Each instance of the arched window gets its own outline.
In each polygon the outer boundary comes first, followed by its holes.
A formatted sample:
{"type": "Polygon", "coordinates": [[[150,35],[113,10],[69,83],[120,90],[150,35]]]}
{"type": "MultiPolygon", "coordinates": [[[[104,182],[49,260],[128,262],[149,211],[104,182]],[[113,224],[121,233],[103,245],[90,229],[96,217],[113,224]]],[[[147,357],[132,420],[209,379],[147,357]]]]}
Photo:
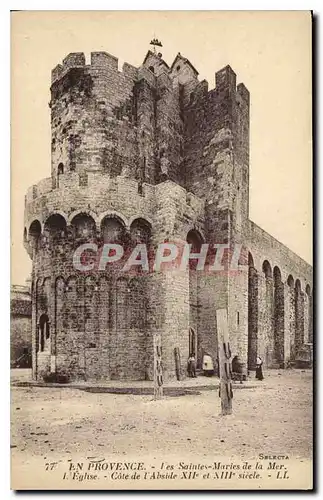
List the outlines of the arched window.
{"type": "Polygon", "coordinates": [[[155,72],[155,70],[154,66],[149,66],[149,70],[153,73],[155,72]]]}
{"type": "Polygon", "coordinates": [[[45,348],[45,344],[46,342],[50,337],[50,330],[49,319],[47,314],[43,314],[40,316],[39,323],[39,334],[40,336],[39,341],[40,351],[43,352],[45,348]]]}
{"type": "Polygon", "coordinates": [[[59,163],[58,167],[57,168],[57,187],[59,187],[59,180],[60,176],[64,173],[64,167],[63,163],[59,163]]]}
{"type": "Polygon", "coordinates": [[[187,243],[192,244],[192,246],[191,250],[194,251],[199,251],[203,242],[203,238],[201,234],[198,230],[194,229],[188,232],[186,239],[187,243]]]}

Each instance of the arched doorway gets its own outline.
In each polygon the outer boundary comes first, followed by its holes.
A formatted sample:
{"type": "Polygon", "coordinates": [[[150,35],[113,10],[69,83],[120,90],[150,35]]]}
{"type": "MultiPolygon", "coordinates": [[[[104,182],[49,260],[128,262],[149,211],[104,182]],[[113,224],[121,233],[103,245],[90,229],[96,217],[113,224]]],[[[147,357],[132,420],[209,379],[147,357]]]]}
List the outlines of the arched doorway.
{"type": "Polygon", "coordinates": [[[50,336],[50,328],[49,319],[47,314],[42,314],[39,319],[39,348],[40,352],[43,352],[48,343],[50,336]]]}

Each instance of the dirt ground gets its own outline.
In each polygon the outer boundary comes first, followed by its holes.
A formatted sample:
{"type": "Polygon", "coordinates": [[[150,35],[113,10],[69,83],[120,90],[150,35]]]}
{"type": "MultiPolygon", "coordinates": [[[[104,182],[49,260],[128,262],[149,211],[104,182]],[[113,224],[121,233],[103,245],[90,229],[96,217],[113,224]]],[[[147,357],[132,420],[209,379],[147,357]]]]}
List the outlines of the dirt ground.
{"type": "Polygon", "coordinates": [[[11,396],[12,424],[11,437],[12,459],[24,463],[36,456],[45,460],[54,455],[66,460],[75,454],[94,455],[98,453],[126,455],[131,451],[151,456],[194,453],[200,456],[208,456],[213,449],[217,454],[229,457],[254,458],[260,453],[282,453],[310,460],[312,451],[312,372],[288,370],[268,373],[264,382],[257,382],[257,387],[234,391],[233,416],[220,417],[220,401],[217,391],[203,391],[198,395],[189,395],[177,397],[167,397],[159,401],[153,401],[151,396],[121,395],[87,392],[83,389],[28,387],[12,387],[11,396]]]}

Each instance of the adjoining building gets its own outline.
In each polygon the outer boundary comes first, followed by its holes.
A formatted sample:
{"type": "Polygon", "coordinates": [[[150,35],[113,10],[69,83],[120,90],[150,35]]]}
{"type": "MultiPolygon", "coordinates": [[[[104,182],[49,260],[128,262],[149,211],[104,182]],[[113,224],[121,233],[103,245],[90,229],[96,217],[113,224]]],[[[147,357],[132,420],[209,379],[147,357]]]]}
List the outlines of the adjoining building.
{"type": "Polygon", "coordinates": [[[49,372],[67,373],[71,379],[151,379],[153,372],[153,337],[160,336],[164,377],[175,377],[178,362],[184,374],[189,354],[195,354],[199,368],[205,353],[212,357],[215,367],[218,354],[216,309],[227,307],[231,350],[253,370],[257,354],[262,357],[266,367],[285,367],[296,359],[298,350],[312,342],[312,267],[249,219],[249,92],[243,83],[236,84],[236,75],[229,65],[215,73],[216,88],[209,90],[207,81],[199,81],[196,68],[179,53],[170,67],[160,55],[149,50],[140,68],[125,63],[120,71],[117,58],[105,52],[93,52],[87,65],[83,53],[71,53],[52,72],[50,108],[51,112],[52,150],[51,175],[29,189],[26,196],[24,244],[33,262],[32,279],[32,325],[33,375],[36,379],[49,372]],[[140,241],[154,248],[159,242],[191,242],[193,251],[199,252],[203,243],[229,245],[231,250],[242,244],[239,272],[199,272],[192,266],[185,270],[176,268],[163,272],[125,274],[118,265],[103,271],[96,268],[85,273],[76,270],[73,261],[74,252],[82,244],[90,242],[100,248],[106,242],[118,242],[129,248],[140,241]]]}
{"type": "Polygon", "coordinates": [[[31,320],[32,314],[32,309],[30,288],[29,284],[24,286],[16,285],[11,285],[11,299],[10,303],[11,313],[11,319],[10,328],[11,332],[10,337],[10,351],[11,367],[24,368],[31,368],[32,364],[32,359],[31,355],[32,351],[32,324],[31,320]]]}

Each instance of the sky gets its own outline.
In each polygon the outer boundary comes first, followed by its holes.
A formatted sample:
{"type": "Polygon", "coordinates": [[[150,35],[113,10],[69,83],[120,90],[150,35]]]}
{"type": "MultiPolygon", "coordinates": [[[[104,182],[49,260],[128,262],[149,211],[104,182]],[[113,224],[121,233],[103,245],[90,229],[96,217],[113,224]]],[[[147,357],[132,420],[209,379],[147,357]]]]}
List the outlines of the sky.
{"type": "Polygon", "coordinates": [[[211,90],[215,85],[215,72],[229,64],[237,75],[237,83],[243,82],[250,91],[250,219],[260,226],[308,262],[312,264],[312,164],[311,111],[311,19],[309,13],[297,11],[279,12],[162,11],[102,12],[80,11],[22,11],[12,13],[11,26],[11,278],[12,284],[23,284],[31,271],[31,262],[23,246],[23,228],[24,196],[29,186],[50,175],[50,81],[51,71],[69,52],[84,52],[88,62],[91,51],[105,51],[119,58],[119,69],[125,61],[136,66],[141,66],[152,37],[157,37],[163,42],[163,59],[170,65],[178,52],[189,59],[199,72],[199,80],[207,79],[211,90]]]}

